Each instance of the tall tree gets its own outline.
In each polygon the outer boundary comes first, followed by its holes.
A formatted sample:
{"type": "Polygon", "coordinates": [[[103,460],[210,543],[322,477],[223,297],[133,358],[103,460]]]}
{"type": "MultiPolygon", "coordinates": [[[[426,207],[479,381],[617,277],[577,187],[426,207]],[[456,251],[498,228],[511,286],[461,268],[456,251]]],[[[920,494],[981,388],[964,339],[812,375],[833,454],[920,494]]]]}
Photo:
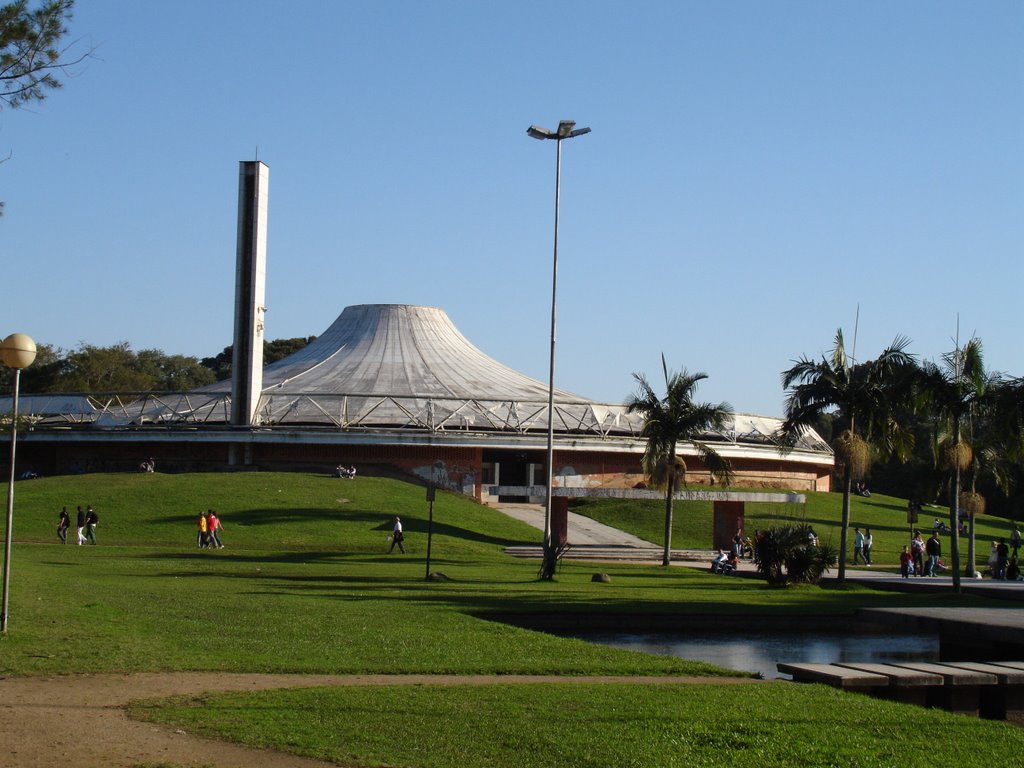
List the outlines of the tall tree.
{"type": "MultiPolygon", "coordinates": [[[[153,349],[134,352],[126,341],[109,347],[81,344],[77,349],[67,353],[46,344],[39,344],[36,362],[27,369],[22,377],[22,391],[33,394],[62,393],[141,392],[146,391],[182,392],[213,383],[216,379],[210,370],[200,365],[196,358],[182,355],[167,355],[161,351],[153,349]]],[[[11,377],[6,368],[0,368],[0,392],[11,377]]]]}
{"type": "MultiPolygon", "coordinates": [[[[31,393],[38,393],[60,391],[55,388],[55,384],[65,372],[65,359],[62,350],[41,342],[37,346],[37,353],[32,365],[20,372],[20,387],[22,392],[31,393]]],[[[14,376],[14,370],[0,364],[0,393],[8,393],[12,391],[14,376]]]]}
{"type": "MultiPolygon", "coordinates": [[[[994,390],[991,397],[992,415],[990,422],[997,434],[997,440],[1002,450],[1001,476],[999,480],[1000,487],[1009,500],[1013,492],[1024,486],[1024,377],[1010,379],[1002,378],[994,390]]],[[[1020,508],[1018,495],[1018,508],[1011,511],[1013,517],[1019,519],[1020,508]]]]}
{"type": "Polygon", "coordinates": [[[833,441],[833,448],[843,467],[842,494],[842,515],[839,553],[838,582],[844,582],[851,497],[853,479],[862,477],[870,465],[872,448],[884,457],[895,455],[902,458],[910,454],[913,444],[913,436],[903,428],[896,418],[900,404],[910,398],[914,360],[907,350],[909,340],[900,336],[874,361],[856,366],[846,352],[842,330],[838,329],[830,356],[817,360],[804,357],[794,361],[794,365],[782,374],[783,387],[787,392],[785,404],[786,417],[781,428],[781,446],[783,451],[791,450],[803,432],[816,423],[824,413],[834,411],[846,427],[833,441]]]}
{"type": "Polygon", "coordinates": [[[0,6],[0,107],[17,108],[26,104],[44,100],[49,91],[62,87],[58,75],[88,56],[89,51],[73,60],[68,60],[68,49],[59,47],[67,32],[66,23],[71,20],[74,0],[46,0],[38,8],[30,9],[27,0],[17,0],[0,6]]]}
{"type": "MultiPolygon", "coordinates": [[[[943,355],[941,365],[928,361],[921,366],[920,386],[922,403],[936,419],[948,428],[948,438],[945,442],[943,464],[949,470],[950,484],[949,500],[950,538],[950,550],[954,591],[961,591],[959,544],[959,509],[962,472],[969,468],[973,461],[973,448],[963,435],[971,414],[982,408],[988,384],[988,377],[985,370],[981,340],[973,337],[963,346],[943,355]]],[[[975,563],[971,561],[968,566],[973,574],[975,563]]]]}
{"type": "Polygon", "coordinates": [[[168,355],[157,349],[138,351],[134,365],[137,369],[151,377],[154,383],[153,389],[170,392],[183,392],[213,383],[217,380],[212,371],[202,366],[195,357],[180,355],[168,355]]]}
{"type": "Polygon", "coordinates": [[[36,9],[29,9],[27,0],[16,0],[0,7],[0,101],[14,108],[33,101],[41,101],[46,98],[47,91],[62,87],[56,75],[71,64],[61,59],[66,51],[58,47],[67,32],[66,23],[71,20],[74,0],[48,0],[36,9]]]}
{"type": "MultiPolygon", "coordinates": [[[[959,515],[967,515],[968,555],[964,573],[971,579],[976,572],[976,542],[975,517],[987,510],[989,499],[979,491],[979,482],[985,483],[983,489],[990,494],[1001,492],[1007,499],[1015,488],[1024,446],[1022,438],[1020,391],[1000,373],[988,372],[985,377],[984,388],[978,400],[968,414],[963,430],[966,442],[971,448],[971,459],[967,469],[967,489],[959,493],[959,515]]],[[[938,443],[943,448],[950,448],[949,424],[940,434],[946,439],[938,443]]],[[[935,456],[941,458],[958,454],[954,451],[936,450],[935,456]]],[[[951,469],[942,460],[935,462],[945,470],[951,469]]]]}
{"type": "MultiPolygon", "coordinates": [[[[302,349],[316,339],[316,335],[307,337],[297,337],[286,339],[265,340],[263,344],[263,359],[264,365],[269,365],[302,349]]],[[[221,381],[231,377],[233,354],[233,344],[226,347],[215,356],[203,358],[199,363],[215,373],[216,380],[221,381]]]]}
{"type": "Polygon", "coordinates": [[[643,374],[633,373],[639,390],[626,401],[628,412],[641,414],[645,420],[642,435],[647,441],[642,467],[654,486],[666,488],[663,565],[670,565],[673,510],[673,498],[678,486],[685,482],[687,466],[677,450],[683,446],[691,447],[713,475],[727,485],[732,479],[731,468],[728,461],[699,438],[711,431],[723,429],[732,413],[732,407],[724,401],[716,405],[693,402],[698,383],[708,376],[703,373],[691,374],[685,370],[671,374],[662,355],[662,365],[665,381],[665,396],[658,396],[643,374]]]}
{"type": "Polygon", "coordinates": [[[83,393],[136,392],[155,390],[158,381],[151,371],[141,370],[137,362],[137,357],[126,341],[109,347],[81,344],[78,349],[67,355],[67,373],[61,383],[63,391],[83,393]]]}

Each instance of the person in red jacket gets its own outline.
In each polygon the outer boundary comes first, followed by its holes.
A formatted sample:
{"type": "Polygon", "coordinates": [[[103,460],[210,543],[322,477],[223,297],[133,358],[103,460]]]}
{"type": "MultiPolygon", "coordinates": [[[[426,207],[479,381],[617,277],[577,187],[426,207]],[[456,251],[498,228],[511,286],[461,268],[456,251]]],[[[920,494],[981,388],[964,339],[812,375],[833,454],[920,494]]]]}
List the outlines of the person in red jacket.
{"type": "Polygon", "coordinates": [[[207,520],[208,534],[210,546],[219,549],[224,547],[219,536],[219,532],[223,526],[213,509],[207,511],[207,520]]]}
{"type": "Polygon", "coordinates": [[[909,578],[910,573],[913,561],[913,557],[909,550],[908,546],[904,544],[900,557],[900,571],[903,578],[909,578]]]}

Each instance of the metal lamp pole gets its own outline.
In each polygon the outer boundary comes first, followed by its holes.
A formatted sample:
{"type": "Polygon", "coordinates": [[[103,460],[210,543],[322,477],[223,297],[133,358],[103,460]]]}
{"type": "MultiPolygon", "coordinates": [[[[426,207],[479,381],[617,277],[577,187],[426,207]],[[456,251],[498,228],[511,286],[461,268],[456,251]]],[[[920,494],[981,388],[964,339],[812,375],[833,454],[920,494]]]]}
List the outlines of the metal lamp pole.
{"type": "Polygon", "coordinates": [[[556,165],[552,283],[549,372],[547,451],[546,486],[543,550],[542,579],[553,579],[556,563],[556,549],[552,541],[551,522],[552,518],[553,466],[553,435],[554,429],[553,408],[556,336],[556,314],[560,185],[561,143],[564,139],[572,138],[591,132],[590,128],[575,129],[575,121],[561,120],[557,130],[551,131],[532,124],[527,130],[528,135],[539,140],[554,140],[556,144],[556,165]]]}
{"type": "Polygon", "coordinates": [[[15,472],[17,421],[20,375],[21,369],[30,366],[36,356],[36,346],[33,340],[25,334],[15,333],[7,337],[0,345],[0,359],[4,364],[13,369],[15,374],[11,415],[10,468],[7,495],[6,522],[4,544],[4,558],[2,588],[2,610],[0,610],[0,633],[6,633],[8,622],[9,586],[12,534],[15,472]]]}

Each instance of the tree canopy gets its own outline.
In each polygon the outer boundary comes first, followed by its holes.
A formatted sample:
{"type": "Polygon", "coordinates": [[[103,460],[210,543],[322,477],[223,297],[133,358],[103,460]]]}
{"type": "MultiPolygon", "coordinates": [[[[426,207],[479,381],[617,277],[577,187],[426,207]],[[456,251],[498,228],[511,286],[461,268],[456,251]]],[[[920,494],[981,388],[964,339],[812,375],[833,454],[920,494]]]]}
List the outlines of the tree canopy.
{"type": "MultiPolygon", "coordinates": [[[[202,366],[196,358],[182,355],[168,355],[157,349],[133,351],[127,342],[104,347],[84,343],[69,353],[46,344],[37,345],[37,357],[33,364],[22,371],[21,388],[26,394],[43,393],[79,393],[165,391],[187,391],[216,381],[213,372],[202,366]]],[[[10,388],[12,372],[5,368],[0,370],[0,387],[10,388]]]]}
{"type": "Polygon", "coordinates": [[[66,23],[71,20],[74,0],[48,0],[37,8],[29,9],[27,0],[16,0],[0,7],[0,103],[15,108],[30,102],[45,100],[48,91],[62,87],[57,75],[73,62],[64,61],[66,50],[59,45],[67,33],[66,23]]]}
{"type": "Polygon", "coordinates": [[[786,451],[805,429],[814,425],[824,413],[835,411],[845,423],[845,430],[833,440],[833,446],[843,468],[842,490],[843,494],[838,580],[844,582],[852,482],[855,477],[861,477],[870,466],[870,449],[874,447],[881,455],[907,457],[913,448],[913,435],[897,418],[901,405],[910,401],[915,367],[913,357],[906,351],[910,340],[899,336],[876,360],[858,367],[847,353],[842,330],[838,329],[830,356],[818,360],[802,357],[781,375],[786,392],[786,418],[781,429],[782,446],[786,451]]]}
{"type": "MultiPolygon", "coordinates": [[[[89,394],[100,392],[179,392],[213,383],[216,379],[211,371],[201,366],[198,359],[180,354],[166,354],[158,349],[143,349],[136,352],[124,341],[107,347],[84,343],[69,353],[46,344],[37,345],[36,361],[22,373],[22,391],[27,393],[70,392],[89,394]]],[[[4,368],[0,373],[0,387],[9,388],[11,372],[4,368]]]]}
{"type": "MultiPolygon", "coordinates": [[[[69,47],[62,47],[72,15],[74,0],[46,0],[36,8],[29,8],[28,0],[16,0],[0,6],[0,111],[4,106],[16,109],[29,103],[43,101],[50,91],[63,87],[57,75],[67,72],[69,67],[80,62],[89,55],[88,51],[76,58],[68,59],[69,47]]],[[[0,201],[0,214],[4,205],[0,201]]]]}
{"type": "MultiPolygon", "coordinates": [[[[268,365],[300,350],[316,339],[316,336],[310,336],[264,341],[263,350],[263,359],[264,365],[268,365]]],[[[203,358],[200,362],[203,366],[213,371],[218,381],[230,378],[232,371],[233,345],[229,345],[215,356],[203,358]]]]}
{"type": "MultiPolygon", "coordinates": [[[[231,374],[232,345],[216,356],[200,359],[192,356],[165,353],[157,349],[133,350],[126,340],[108,347],[84,343],[74,350],[65,351],[47,344],[38,344],[36,360],[21,373],[21,390],[27,394],[60,393],[92,394],[106,392],[183,392],[229,378],[231,374]]],[[[264,342],[264,364],[270,364],[300,350],[317,337],[311,336],[303,338],[279,339],[264,342]]],[[[13,372],[9,369],[0,365],[0,392],[11,390],[13,372]]]]}

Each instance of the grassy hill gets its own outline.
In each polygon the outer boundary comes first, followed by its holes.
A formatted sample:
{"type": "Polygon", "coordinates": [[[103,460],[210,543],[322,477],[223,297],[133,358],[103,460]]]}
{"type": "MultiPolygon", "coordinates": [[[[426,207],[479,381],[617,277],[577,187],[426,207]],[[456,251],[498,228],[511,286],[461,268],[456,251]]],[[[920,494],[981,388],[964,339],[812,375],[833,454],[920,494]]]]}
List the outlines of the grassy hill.
{"type": "MultiPolygon", "coordinates": [[[[489,621],[493,613],[613,613],[625,629],[637,613],[816,616],[849,614],[859,606],[983,605],[978,598],[874,592],[861,587],[772,589],[757,580],[723,579],[702,571],[646,565],[600,565],[612,578],[611,584],[592,583],[593,564],[565,562],[554,582],[537,581],[537,563],[505,556],[504,545],[538,541],[537,531],[461,496],[437,494],[431,570],[445,572],[450,581],[426,582],[425,555],[428,507],[422,486],[367,476],[350,482],[318,475],[263,473],[172,475],[139,473],[47,478],[17,483],[9,633],[0,638],[0,674],[183,670],[350,673],[637,674],[734,674],[705,664],[618,650],[489,621]],[[100,514],[99,546],[59,545],[54,531],[59,508],[92,504],[100,514]],[[225,550],[198,550],[195,544],[195,518],[204,509],[215,508],[224,522],[225,550]],[[404,518],[409,555],[385,553],[393,515],[404,518]]],[[[511,690],[498,685],[479,690],[393,686],[368,692],[345,689],[202,699],[173,708],[144,708],[148,716],[186,724],[195,714],[224,738],[251,739],[353,765],[553,765],[641,765],[730,765],[754,755],[765,765],[876,765],[885,743],[929,744],[958,729],[961,742],[977,746],[957,758],[964,765],[1024,747],[1018,729],[917,710],[805,686],[770,684],[743,698],[745,710],[715,686],[627,690],[558,684],[511,690]],[[470,713],[502,734],[497,747],[463,724],[470,713]],[[410,750],[393,750],[376,742],[392,728],[409,735],[410,750]],[[817,760],[827,753],[856,756],[858,742],[876,761],[817,760]],[[642,744],[625,763],[623,745],[642,744]]],[[[899,535],[900,501],[876,498],[857,501],[856,513],[886,538],[899,535]]],[[[711,514],[679,505],[679,545],[706,546],[711,514]]],[[[824,530],[838,519],[838,496],[822,495],[804,513],[824,530]]],[[[660,505],[649,510],[602,511],[629,527],[645,517],[660,519],[660,505]]],[[[764,520],[792,512],[768,509],[764,520]]]]}

